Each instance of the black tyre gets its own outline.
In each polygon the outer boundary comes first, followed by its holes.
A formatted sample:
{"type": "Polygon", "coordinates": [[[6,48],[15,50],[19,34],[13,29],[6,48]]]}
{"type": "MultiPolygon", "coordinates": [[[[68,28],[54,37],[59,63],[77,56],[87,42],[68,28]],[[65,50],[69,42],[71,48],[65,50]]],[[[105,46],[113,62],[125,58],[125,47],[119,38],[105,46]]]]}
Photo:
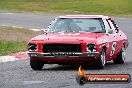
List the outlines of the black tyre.
{"type": "Polygon", "coordinates": [[[44,65],[45,64],[41,61],[37,60],[30,60],[30,65],[33,70],[42,70],[42,69],[44,65]]]}
{"type": "Polygon", "coordinates": [[[95,68],[99,69],[103,69],[105,66],[106,60],[106,56],[105,51],[106,50],[102,49],[102,52],[101,52],[99,57],[95,64],[97,66],[95,68]]]}
{"type": "Polygon", "coordinates": [[[122,47],[122,49],[117,58],[114,60],[112,61],[116,64],[124,64],[125,60],[125,47],[122,47]]]}

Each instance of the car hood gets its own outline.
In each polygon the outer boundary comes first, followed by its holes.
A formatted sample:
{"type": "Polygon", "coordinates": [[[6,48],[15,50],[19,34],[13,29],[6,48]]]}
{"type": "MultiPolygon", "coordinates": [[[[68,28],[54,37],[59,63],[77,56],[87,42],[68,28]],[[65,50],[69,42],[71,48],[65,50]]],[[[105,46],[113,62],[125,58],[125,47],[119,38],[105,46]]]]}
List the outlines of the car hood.
{"type": "Polygon", "coordinates": [[[68,42],[72,43],[76,43],[77,41],[77,43],[84,42],[94,42],[99,38],[104,35],[106,34],[104,33],[94,33],[80,32],[74,32],[70,33],[66,32],[60,32],[56,33],[49,33],[45,35],[40,35],[35,37],[30,40],[35,41],[45,41],[47,43],[68,43],[68,42]]]}

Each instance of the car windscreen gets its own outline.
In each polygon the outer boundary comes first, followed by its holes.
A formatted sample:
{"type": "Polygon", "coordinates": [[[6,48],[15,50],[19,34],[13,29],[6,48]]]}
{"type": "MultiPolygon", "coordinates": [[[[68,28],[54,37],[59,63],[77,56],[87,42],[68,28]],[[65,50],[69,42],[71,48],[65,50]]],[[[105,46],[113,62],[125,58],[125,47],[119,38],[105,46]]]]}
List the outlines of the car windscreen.
{"type": "Polygon", "coordinates": [[[53,22],[52,23],[49,27],[48,30],[48,32],[88,32],[101,33],[105,33],[105,29],[104,24],[101,18],[59,18],[57,19],[53,22]]]}

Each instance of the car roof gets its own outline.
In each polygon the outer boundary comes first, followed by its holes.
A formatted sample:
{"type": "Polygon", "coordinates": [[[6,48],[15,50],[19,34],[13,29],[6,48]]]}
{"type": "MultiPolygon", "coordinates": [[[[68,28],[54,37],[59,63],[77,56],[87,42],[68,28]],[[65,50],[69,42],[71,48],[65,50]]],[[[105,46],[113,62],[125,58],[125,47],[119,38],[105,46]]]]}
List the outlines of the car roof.
{"type": "Polygon", "coordinates": [[[100,15],[65,15],[63,16],[59,16],[59,18],[103,18],[108,19],[109,17],[108,16],[100,15]]]}

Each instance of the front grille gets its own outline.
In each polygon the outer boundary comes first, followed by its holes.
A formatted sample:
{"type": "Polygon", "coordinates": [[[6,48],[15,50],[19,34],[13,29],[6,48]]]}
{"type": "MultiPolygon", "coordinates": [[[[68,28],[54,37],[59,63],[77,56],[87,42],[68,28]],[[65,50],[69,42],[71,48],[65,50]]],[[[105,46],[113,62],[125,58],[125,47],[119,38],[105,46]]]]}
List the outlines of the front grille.
{"type": "Polygon", "coordinates": [[[44,53],[55,52],[82,52],[81,44],[43,44],[43,51],[44,53]]]}

